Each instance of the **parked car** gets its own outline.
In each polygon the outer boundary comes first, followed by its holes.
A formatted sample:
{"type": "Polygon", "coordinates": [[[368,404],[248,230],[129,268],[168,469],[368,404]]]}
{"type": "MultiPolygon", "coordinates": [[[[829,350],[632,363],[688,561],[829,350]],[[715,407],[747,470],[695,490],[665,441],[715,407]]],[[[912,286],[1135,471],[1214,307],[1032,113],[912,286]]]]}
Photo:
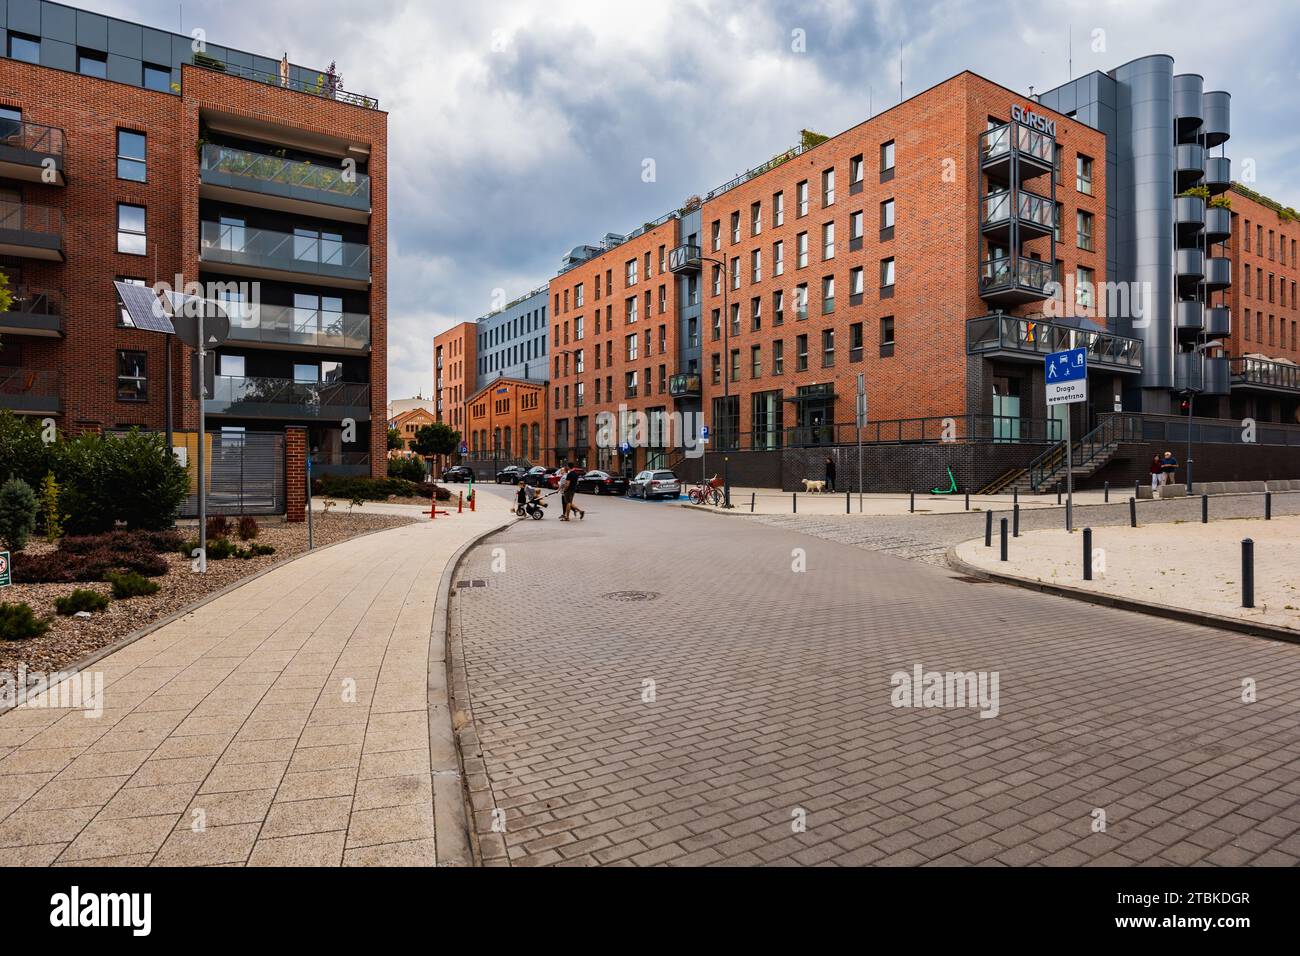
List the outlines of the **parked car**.
{"type": "Polygon", "coordinates": [[[464,483],[473,480],[474,476],[473,470],[465,466],[452,466],[444,470],[442,477],[443,482],[457,482],[464,483]]]}
{"type": "Polygon", "coordinates": [[[527,470],[520,466],[511,465],[505,467],[496,473],[496,482],[514,484],[523,479],[527,472],[527,470]]]}
{"type": "Polygon", "coordinates": [[[681,493],[681,484],[677,476],[671,470],[646,470],[637,474],[628,485],[627,495],[646,499],[659,497],[666,498],[677,498],[681,493]]]}
{"type": "Polygon", "coordinates": [[[629,482],[625,476],[613,474],[600,470],[592,470],[584,473],[579,480],[577,486],[577,491],[581,493],[588,493],[600,495],[625,495],[627,491],[629,482]]]}
{"type": "Polygon", "coordinates": [[[527,485],[535,487],[547,487],[547,477],[557,469],[540,466],[534,466],[525,473],[524,480],[527,485]]]}
{"type": "MultiPolygon", "coordinates": [[[[546,477],[546,485],[551,489],[557,489],[561,473],[561,469],[551,469],[549,474],[546,477]]],[[[580,476],[584,473],[584,469],[577,469],[580,476]]]]}

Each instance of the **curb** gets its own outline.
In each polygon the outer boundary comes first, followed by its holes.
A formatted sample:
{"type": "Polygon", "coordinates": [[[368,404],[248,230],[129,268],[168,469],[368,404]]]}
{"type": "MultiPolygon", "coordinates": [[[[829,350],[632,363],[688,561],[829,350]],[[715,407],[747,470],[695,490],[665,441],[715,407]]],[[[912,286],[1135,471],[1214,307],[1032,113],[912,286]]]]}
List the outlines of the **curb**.
{"type": "Polygon", "coordinates": [[[458,548],[446,563],[439,582],[431,627],[427,680],[428,684],[427,703],[434,814],[436,866],[469,867],[478,863],[469,816],[470,797],[467,789],[463,755],[452,713],[454,700],[467,696],[466,690],[456,694],[452,688],[465,688],[462,659],[453,651],[449,621],[452,582],[465,555],[487,537],[513,526],[513,515],[510,521],[475,534],[458,548]]]}
{"type": "MultiPolygon", "coordinates": [[[[397,525],[393,527],[375,529],[288,557],[280,559],[263,569],[229,584],[185,606],[134,631],[95,651],[71,665],[60,668],[57,672],[61,676],[61,680],[50,686],[28,689],[28,694],[39,694],[59,685],[65,680],[101,660],[160,629],[183,618],[211,602],[271,572],[307,556],[375,534],[398,529],[403,525],[397,525]]],[[[19,706],[14,704],[0,708],[0,717],[19,706]]]]}
{"type": "Polygon", "coordinates": [[[1046,583],[994,572],[972,565],[958,556],[955,545],[948,547],[945,558],[949,567],[963,574],[983,580],[1017,587],[1122,610],[1294,644],[1300,644],[1300,632],[1265,624],[1204,612],[1193,611],[1166,605],[1152,605],[1134,599],[1091,591],[1066,585],[1046,583]]]}

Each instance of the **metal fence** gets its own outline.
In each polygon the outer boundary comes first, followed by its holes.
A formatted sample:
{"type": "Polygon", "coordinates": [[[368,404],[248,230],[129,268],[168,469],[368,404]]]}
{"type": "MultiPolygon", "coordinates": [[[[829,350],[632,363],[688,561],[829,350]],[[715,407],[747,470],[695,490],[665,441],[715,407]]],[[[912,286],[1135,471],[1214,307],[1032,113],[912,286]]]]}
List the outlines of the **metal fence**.
{"type": "MultiPolygon", "coordinates": [[[[282,514],[286,510],[284,437],[282,433],[262,432],[224,433],[212,432],[208,434],[208,459],[206,463],[207,514],[258,515],[282,514]]],[[[191,452],[188,463],[192,491],[181,507],[181,517],[196,517],[198,509],[197,488],[197,461],[191,452]]],[[[188,444],[193,451],[193,434],[186,436],[178,433],[173,437],[176,444],[188,444]]]]}

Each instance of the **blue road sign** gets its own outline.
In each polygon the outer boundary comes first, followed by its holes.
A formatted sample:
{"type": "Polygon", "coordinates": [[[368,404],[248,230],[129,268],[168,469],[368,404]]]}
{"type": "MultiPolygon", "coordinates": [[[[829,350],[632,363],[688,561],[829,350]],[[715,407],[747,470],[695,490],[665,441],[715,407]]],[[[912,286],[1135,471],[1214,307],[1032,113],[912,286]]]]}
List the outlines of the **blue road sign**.
{"type": "Polygon", "coordinates": [[[1077,348],[1049,354],[1044,361],[1044,373],[1047,404],[1054,404],[1078,402],[1087,400],[1087,349],[1077,348]]]}
{"type": "Polygon", "coordinates": [[[709,426],[705,425],[700,425],[700,438],[706,440],[709,438],[710,432],[709,426]]]}
{"type": "Polygon", "coordinates": [[[459,447],[459,453],[464,456],[468,451],[468,447],[465,443],[461,443],[459,447]]]}

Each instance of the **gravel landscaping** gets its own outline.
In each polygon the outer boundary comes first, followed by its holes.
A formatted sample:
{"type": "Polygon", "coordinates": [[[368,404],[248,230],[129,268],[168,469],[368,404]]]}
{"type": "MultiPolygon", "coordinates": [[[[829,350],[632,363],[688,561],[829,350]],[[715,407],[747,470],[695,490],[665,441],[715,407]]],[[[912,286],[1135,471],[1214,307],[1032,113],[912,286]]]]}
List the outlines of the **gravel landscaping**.
{"type": "MultiPolygon", "coordinates": [[[[30,671],[51,671],[72,665],[107,645],[218,590],[308,549],[306,523],[288,524],[281,518],[258,519],[261,530],[255,543],[273,546],[276,553],[245,559],[209,560],[206,576],[191,571],[192,559],[177,553],[163,555],[169,566],[167,575],[150,579],[161,587],[154,595],[111,601],[107,609],[88,618],[65,617],[55,614],[55,599],[83,587],[111,595],[111,585],[99,582],[74,584],[16,584],[0,590],[0,601],[28,603],[38,617],[50,617],[51,627],[43,636],[22,640],[0,640],[0,671],[14,671],[22,664],[30,671]]],[[[349,514],[345,506],[327,514],[315,513],[313,535],[316,548],[363,534],[403,525],[416,519],[403,516],[357,512],[349,514]]],[[[24,553],[39,553],[53,549],[51,545],[33,539],[24,553]]],[[[198,535],[193,521],[177,525],[186,536],[198,535]]],[[[23,554],[14,557],[15,564],[23,561],[23,554]]]]}

